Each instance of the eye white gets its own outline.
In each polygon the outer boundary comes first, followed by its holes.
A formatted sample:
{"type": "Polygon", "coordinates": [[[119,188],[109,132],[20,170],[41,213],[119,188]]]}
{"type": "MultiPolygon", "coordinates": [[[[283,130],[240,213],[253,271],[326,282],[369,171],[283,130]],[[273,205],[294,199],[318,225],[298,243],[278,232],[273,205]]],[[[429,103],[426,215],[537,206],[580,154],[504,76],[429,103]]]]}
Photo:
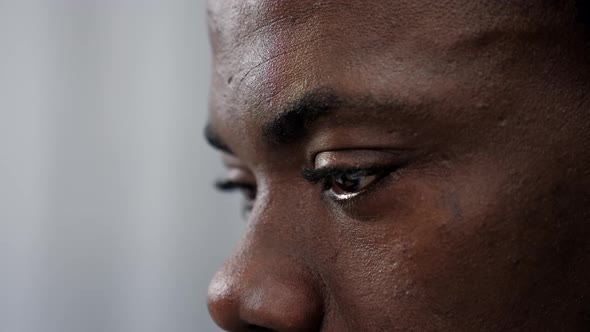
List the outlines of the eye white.
{"type": "Polygon", "coordinates": [[[343,201],[351,199],[363,192],[362,191],[356,192],[355,193],[339,194],[336,193],[332,190],[330,190],[330,194],[333,198],[334,199],[338,201],[343,201]]]}

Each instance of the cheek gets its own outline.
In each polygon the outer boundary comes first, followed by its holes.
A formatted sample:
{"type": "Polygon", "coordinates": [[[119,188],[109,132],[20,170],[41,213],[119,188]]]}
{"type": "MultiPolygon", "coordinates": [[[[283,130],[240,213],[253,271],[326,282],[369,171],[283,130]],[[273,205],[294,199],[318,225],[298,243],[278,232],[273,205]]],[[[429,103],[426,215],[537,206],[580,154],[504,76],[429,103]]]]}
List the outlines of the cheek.
{"type": "Polygon", "coordinates": [[[553,240],[550,229],[532,231],[524,207],[515,208],[511,194],[503,190],[506,177],[489,171],[471,172],[462,169],[457,176],[449,174],[444,179],[408,176],[371,197],[364,205],[355,207],[358,213],[381,212],[366,222],[354,221],[349,214],[339,221],[339,253],[331,258],[331,286],[344,317],[356,317],[357,321],[386,326],[388,322],[406,329],[429,326],[448,330],[460,327],[461,322],[476,321],[484,315],[490,315],[489,322],[498,322],[512,315],[511,309],[531,292],[530,283],[540,271],[536,263],[524,264],[523,257],[546,257],[544,242],[553,240]],[[428,322],[423,321],[426,314],[428,322]]]}

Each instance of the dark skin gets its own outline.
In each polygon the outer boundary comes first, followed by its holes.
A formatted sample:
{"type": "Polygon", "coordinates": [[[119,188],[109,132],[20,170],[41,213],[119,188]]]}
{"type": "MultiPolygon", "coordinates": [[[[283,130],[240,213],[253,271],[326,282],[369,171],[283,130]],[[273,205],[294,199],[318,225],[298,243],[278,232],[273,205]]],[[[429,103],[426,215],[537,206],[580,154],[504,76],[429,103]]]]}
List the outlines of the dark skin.
{"type": "Polygon", "coordinates": [[[538,0],[522,1],[412,0],[324,1],[214,0],[209,2],[210,31],[215,58],[208,135],[212,144],[223,150],[228,172],[222,189],[241,188],[246,195],[247,225],[241,245],[212,280],[209,292],[209,311],[217,324],[227,331],[590,331],[590,325],[590,123],[590,33],[577,24],[574,3],[538,0]]]}

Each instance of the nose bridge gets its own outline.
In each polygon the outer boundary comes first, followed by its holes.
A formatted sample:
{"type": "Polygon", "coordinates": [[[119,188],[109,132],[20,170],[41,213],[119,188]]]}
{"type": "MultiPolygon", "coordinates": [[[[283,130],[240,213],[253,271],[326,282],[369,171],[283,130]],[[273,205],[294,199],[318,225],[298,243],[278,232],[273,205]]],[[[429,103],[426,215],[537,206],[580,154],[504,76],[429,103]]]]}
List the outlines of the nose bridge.
{"type": "MultiPolygon", "coordinates": [[[[244,238],[243,246],[237,252],[256,254],[259,250],[261,255],[267,255],[271,253],[276,257],[286,258],[288,256],[295,262],[307,261],[310,253],[306,251],[310,236],[317,235],[317,227],[318,223],[313,221],[312,212],[304,203],[308,200],[303,199],[298,186],[292,183],[278,182],[262,183],[257,199],[257,205],[251,216],[244,238]]],[[[304,266],[297,262],[294,266],[304,266]]]]}
{"type": "Polygon", "coordinates": [[[265,209],[252,217],[245,235],[233,256],[227,260],[222,269],[216,274],[209,288],[209,308],[212,317],[220,327],[229,331],[248,331],[262,328],[272,331],[319,331],[323,318],[323,303],[321,285],[297,247],[299,241],[294,238],[293,228],[287,224],[294,222],[283,212],[285,207],[267,205],[256,209],[265,209]]]}

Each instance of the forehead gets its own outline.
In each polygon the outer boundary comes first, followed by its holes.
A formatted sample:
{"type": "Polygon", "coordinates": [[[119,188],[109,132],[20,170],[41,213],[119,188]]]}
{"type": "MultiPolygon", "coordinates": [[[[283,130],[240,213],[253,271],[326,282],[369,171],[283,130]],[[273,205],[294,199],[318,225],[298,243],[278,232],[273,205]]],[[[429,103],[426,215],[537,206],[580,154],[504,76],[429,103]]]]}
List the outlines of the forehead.
{"type": "Polygon", "coordinates": [[[224,0],[211,0],[209,6],[209,14],[212,37],[216,51],[222,52],[239,44],[249,41],[256,37],[272,35],[283,30],[305,30],[309,31],[319,27],[328,28],[328,25],[344,27],[354,18],[355,22],[351,27],[368,24],[368,18],[374,20],[380,18],[373,15],[378,14],[386,20],[374,23],[387,24],[381,28],[385,30],[396,17],[391,16],[398,12],[395,16],[405,16],[398,11],[403,10],[397,2],[388,3],[381,1],[368,0],[363,2],[338,0],[325,0],[321,1],[307,0],[290,1],[280,0],[254,0],[246,1],[224,0]]]}
{"type": "Polygon", "coordinates": [[[424,0],[370,0],[364,1],[336,0],[211,0],[209,4],[210,33],[214,54],[214,71],[211,98],[211,122],[218,129],[241,137],[258,124],[266,120],[292,100],[318,88],[327,87],[348,94],[387,94],[393,90],[400,95],[415,95],[418,89],[430,89],[440,79],[439,87],[450,86],[444,82],[449,71],[457,67],[461,61],[472,61],[477,57],[476,53],[489,46],[492,40],[502,37],[502,33],[516,29],[525,30],[536,25],[535,17],[547,19],[546,15],[538,15],[547,8],[539,0],[510,2],[459,0],[444,1],[424,0]]]}
{"type": "Polygon", "coordinates": [[[276,101],[284,97],[277,94],[292,95],[311,85],[317,85],[317,76],[341,65],[332,57],[338,53],[348,52],[347,61],[353,60],[351,55],[359,56],[358,49],[382,48],[389,43],[379,39],[390,39],[394,30],[400,33],[398,25],[404,26],[396,17],[405,17],[391,4],[384,5],[377,1],[364,2],[335,0],[327,1],[302,0],[298,1],[258,1],[210,1],[210,31],[214,54],[215,74],[222,84],[213,86],[217,89],[231,89],[224,96],[238,97],[243,93],[249,95],[250,101],[263,99],[270,96],[276,101]],[[299,91],[294,91],[288,85],[298,85],[299,91]]]}

